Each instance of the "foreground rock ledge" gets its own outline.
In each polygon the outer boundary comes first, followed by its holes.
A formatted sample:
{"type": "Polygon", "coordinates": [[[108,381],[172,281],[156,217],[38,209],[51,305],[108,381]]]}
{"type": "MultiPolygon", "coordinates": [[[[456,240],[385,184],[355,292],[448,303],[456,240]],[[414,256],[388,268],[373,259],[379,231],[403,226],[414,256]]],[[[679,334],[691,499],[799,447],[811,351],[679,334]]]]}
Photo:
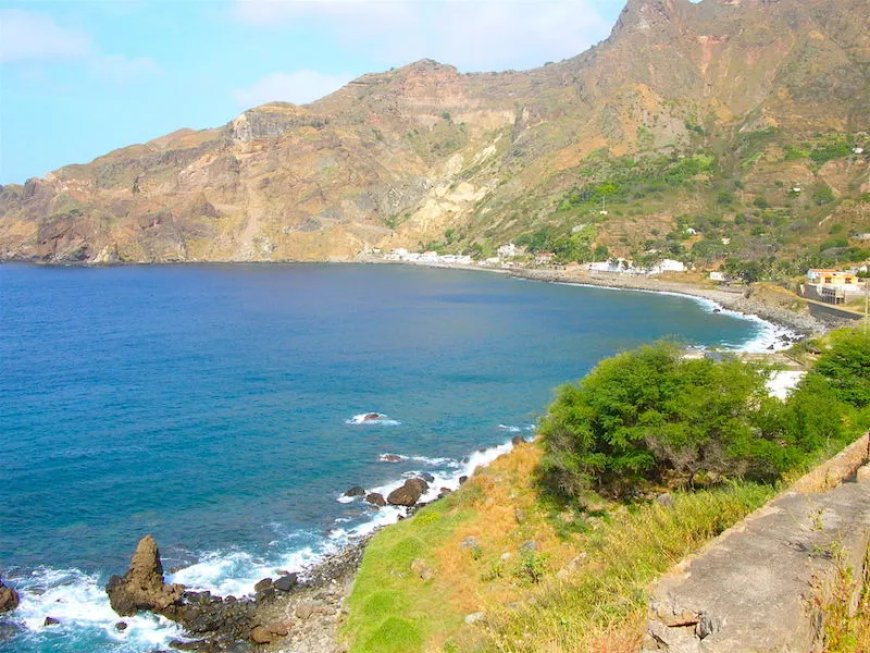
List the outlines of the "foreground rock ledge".
{"type": "Polygon", "coordinates": [[[822,620],[816,603],[836,571],[831,558],[831,550],[842,550],[847,565],[861,571],[870,536],[870,474],[855,474],[855,467],[867,458],[868,440],[867,434],[838,456],[796,483],[792,491],[778,497],[684,561],[657,583],[652,594],[645,652],[664,651],[671,653],[808,653],[820,650],[822,620]],[[819,482],[816,476],[835,477],[846,480],[833,488],[819,482]]]}

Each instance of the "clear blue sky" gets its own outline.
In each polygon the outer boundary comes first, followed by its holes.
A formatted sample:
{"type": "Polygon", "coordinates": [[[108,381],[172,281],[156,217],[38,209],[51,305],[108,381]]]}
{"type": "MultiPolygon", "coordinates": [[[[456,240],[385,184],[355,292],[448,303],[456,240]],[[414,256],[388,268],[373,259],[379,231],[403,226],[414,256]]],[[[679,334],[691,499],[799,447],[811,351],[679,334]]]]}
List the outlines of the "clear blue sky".
{"type": "Polygon", "coordinates": [[[15,2],[0,0],[0,183],[20,183],[69,163],[86,162],[117,147],[143,142],[183,127],[202,128],[223,125],[247,108],[273,100],[306,103],[333,91],[354,77],[427,58],[455,65],[463,72],[528,68],[573,56],[607,36],[624,0],[525,0],[503,1],[451,0],[384,2],[365,0],[310,0],[302,3],[279,0],[213,0],[161,1],[124,0],[43,2],[38,0],[15,2]]]}

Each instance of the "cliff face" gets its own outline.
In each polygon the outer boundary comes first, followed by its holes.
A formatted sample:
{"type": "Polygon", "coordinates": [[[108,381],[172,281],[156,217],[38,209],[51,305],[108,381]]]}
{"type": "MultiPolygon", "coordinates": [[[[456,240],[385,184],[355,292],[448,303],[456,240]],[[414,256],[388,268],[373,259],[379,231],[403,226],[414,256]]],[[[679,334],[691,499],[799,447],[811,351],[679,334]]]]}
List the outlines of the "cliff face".
{"type": "Polygon", "coordinates": [[[629,0],[608,40],[572,59],[524,72],[460,74],[455,68],[426,60],[384,73],[364,75],[330,96],[306,106],[274,103],[251,109],[222,128],[200,131],[182,130],[150,142],[117,150],[84,165],[70,165],[22,185],[0,186],[0,258],[66,262],[171,261],[347,260],[366,248],[410,246],[440,238],[448,230],[462,234],[467,243],[516,235],[519,217],[528,226],[546,220],[585,157],[606,147],[612,155],[693,149],[700,140],[728,145],[738,133],[775,127],[795,135],[870,130],[870,17],[866,0],[674,0],[629,0]]]}

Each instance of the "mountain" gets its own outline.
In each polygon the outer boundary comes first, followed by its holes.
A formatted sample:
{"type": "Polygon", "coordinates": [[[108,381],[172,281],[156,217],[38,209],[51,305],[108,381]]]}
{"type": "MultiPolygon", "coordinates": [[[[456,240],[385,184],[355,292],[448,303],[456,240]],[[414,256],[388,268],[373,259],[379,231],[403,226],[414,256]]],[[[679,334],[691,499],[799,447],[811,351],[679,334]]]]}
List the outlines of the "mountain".
{"type": "Polygon", "coordinates": [[[370,248],[420,247],[485,255],[509,239],[556,252],[565,260],[612,254],[640,256],[662,252],[708,264],[734,257],[748,260],[847,254],[859,230],[870,231],[868,160],[870,121],[870,9],[864,0],[629,0],[608,39],[576,57],[523,72],[461,74],[453,67],[426,60],[383,73],[364,75],[333,94],[303,107],[276,101],[247,111],[222,128],[178,131],[146,143],[116,150],[83,165],[70,165],[20,185],[0,186],[0,259],[56,262],[347,260],[370,248]]]}

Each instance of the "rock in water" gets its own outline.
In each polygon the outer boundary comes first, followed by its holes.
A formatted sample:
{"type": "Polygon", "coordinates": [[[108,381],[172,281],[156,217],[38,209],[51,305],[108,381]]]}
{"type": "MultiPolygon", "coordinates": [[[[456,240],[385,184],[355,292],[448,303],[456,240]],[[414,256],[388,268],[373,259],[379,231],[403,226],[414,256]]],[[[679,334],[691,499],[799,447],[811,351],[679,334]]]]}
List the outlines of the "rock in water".
{"type": "Polygon", "coordinates": [[[409,479],[399,488],[390,493],[387,498],[387,502],[392,505],[403,506],[409,507],[414,506],[422,495],[428,488],[428,484],[421,479],[413,478],[415,479],[409,479]]]}
{"type": "Polygon", "coordinates": [[[383,496],[379,493],[369,493],[365,499],[368,503],[378,507],[382,507],[386,506],[386,501],[383,496]]]}
{"type": "Polygon", "coordinates": [[[13,610],[19,605],[19,595],[15,590],[7,586],[2,582],[2,578],[0,578],[0,613],[8,612],[13,610]]]}
{"type": "Polygon", "coordinates": [[[130,568],[123,577],[112,576],[106,587],[111,606],[120,616],[132,616],[143,609],[161,613],[181,601],[184,590],[182,585],[164,583],[163,570],[156,542],[150,534],[141,539],[131,560],[130,568]]]}
{"type": "Polygon", "coordinates": [[[354,486],[345,492],[344,495],[346,497],[358,497],[365,496],[366,491],[363,487],[359,486],[354,486]]]}

